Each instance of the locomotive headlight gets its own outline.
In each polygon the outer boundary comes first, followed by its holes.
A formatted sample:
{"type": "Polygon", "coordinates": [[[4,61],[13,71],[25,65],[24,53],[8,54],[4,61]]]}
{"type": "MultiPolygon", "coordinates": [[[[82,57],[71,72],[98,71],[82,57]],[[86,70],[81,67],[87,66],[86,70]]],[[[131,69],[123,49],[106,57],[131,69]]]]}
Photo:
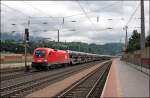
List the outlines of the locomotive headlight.
{"type": "Polygon", "coordinates": [[[47,62],[46,58],[44,61],[45,62],[47,62]]]}

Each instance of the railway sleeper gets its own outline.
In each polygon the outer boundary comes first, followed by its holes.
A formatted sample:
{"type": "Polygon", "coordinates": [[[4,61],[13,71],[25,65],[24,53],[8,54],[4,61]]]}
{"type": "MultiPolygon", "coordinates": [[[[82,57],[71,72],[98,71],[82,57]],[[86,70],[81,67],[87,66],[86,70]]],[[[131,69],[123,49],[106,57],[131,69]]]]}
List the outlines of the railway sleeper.
{"type": "MultiPolygon", "coordinates": [[[[58,94],[58,97],[63,97],[68,98],[68,97],[70,98],[75,97],[79,97],[77,98],[81,97],[85,97],[84,98],[88,96],[88,97],[92,95],[93,93],[93,89],[95,92],[95,88],[97,92],[98,90],[96,87],[98,85],[98,81],[99,83],[101,79],[102,81],[104,77],[106,78],[105,72],[106,73],[108,70],[109,72],[110,63],[105,63],[105,64],[93,72],[92,72],[91,76],[90,74],[86,76],[84,80],[84,78],[77,82],[79,83],[75,84],[77,86],[72,86],[74,87],[62,95],[59,96],[58,94]]],[[[100,96],[100,92],[99,90],[99,94],[98,96],[100,96]]],[[[104,87],[102,87],[101,88],[102,84],[100,87],[100,89],[104,87]]]]}

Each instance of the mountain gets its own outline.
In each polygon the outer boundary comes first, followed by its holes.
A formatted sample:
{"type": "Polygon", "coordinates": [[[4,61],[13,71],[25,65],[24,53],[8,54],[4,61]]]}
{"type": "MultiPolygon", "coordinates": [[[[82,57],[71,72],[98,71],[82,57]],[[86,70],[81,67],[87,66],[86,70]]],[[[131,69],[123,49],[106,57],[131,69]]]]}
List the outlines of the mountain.
{"type": "Polygon", "coordinates": [[[113,55],[120,54],[122,51],[123,44],[121,43],[107,43],[103,45],[90,44],[90,51],[94,53],[102,54],[109,55],[113,55]]]}
{"type": "Polygon", "coordinates": [[[18,41],[18,40],[22,40],[23,36],[21,34],[17,33],[14,33],[5,32],[1,33],[1,40],[9,40],[7,39],[18,41]]]}
{"type": "Polygon", "coordinates": [[[113,55],[120,54],[122,51],[123,44],[119,43],[108,43],[106,44],[105,44],[100,47],[101,51],[101,54],[108,54],[113,55]]]}
{"type": "MultiPolygon", "coordinates": [[[[21,33],[17,32],[13,33],[14,32],[2,32],[1,34],[1,38],[2,42],[4,40],[10,40],[19,41],[23,41],[23,35],[21,33]]],[[[44,40],[43,39],[42,37],[37,37],[29,36],[29,40],[32,41],[44,40]]]]}
{"type": "MultiPolygon", "coordinates": [[[[115,55],[120,54],[122,53],[122,49],[123,45],[122,43],[107,43],[103,45],[98,45],[94,43],[90,44],[81,42],[60,42],[58,43],[54,41],[49,41],[45,40],[44,41],[42,37],[34,37],[30,36],[29,40],[30,52],[32,53],[35,48],[40,47],[47,47],[59,49],[66,50],[70,50],[83,52],[99,54],[106,55],[115,55]]],[[[19,43],[23,41],[23,38],[21,34],[19,33],[10,33],[4,32],[6,33],[1,33],[1,43],[3,44],[2,46],[2,50],[0,51],[5,51],[14,52],[14,50],[10,50],[6,48],[8,47],[12,47],[15,48],[15,47],[20,49],[20,53],[25,48],[22,46],[18,46],[18,42],[19,43]],[[2,40],[6,40],[6,41],[4,41],[2,40]],[[10,40],[10,41],[7,41],[8,40],[10,40]],[[13,40],[15,41],[11,41],[12,40],[13,40]]]]}

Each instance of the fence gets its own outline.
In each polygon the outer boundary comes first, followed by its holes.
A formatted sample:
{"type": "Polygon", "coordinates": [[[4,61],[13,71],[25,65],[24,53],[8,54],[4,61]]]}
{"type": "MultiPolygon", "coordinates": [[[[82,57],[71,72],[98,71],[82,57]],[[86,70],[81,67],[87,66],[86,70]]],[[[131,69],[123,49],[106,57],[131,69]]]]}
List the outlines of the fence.
{"type": "Polygon", "coordinates": [[[132,53],[127,53],[123,55],[122,60],[127,62],[131,64],[128,65],[131,65],[139,70],[144,72],[148,74],[150,73],[150,47],[148,47],[143,51],[145,52],[141,55],[140,51],[136,51],[132,53]]]}
{"type": "MultiPolygon", "coordinates": [[[[0,59],[1,64],[10,63],[19,63],[24,62],[24,55],[22,54],[1,54],[0,59]]],[[[31,62],[32,60],[32,55],[28,54],[27,58],[27,62],[31,62]]]]}

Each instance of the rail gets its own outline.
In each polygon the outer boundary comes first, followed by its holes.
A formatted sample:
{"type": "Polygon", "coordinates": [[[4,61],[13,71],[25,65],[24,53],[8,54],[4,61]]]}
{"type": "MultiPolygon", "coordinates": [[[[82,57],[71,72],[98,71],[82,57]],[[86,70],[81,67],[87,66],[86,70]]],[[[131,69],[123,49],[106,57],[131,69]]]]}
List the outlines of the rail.
{"type": "MultiPolygon", "coordinates": [[[[72,85],[59,94],[55,96],[59,98],[63,97],[64,98],[64,97],[67,98],[81,98],[79,97],[89,98],[94,97],[91,95],[94,95],[94,91],[96,91],[96,87],[100,84],[100,81],[107,76],[108,75],[106,75],[109,70],[111,64],[112,63],[108,62],[104,64],[97,69],[87,75],[80,80],[76,82],[72,85]],[[105,73],[105,77],[104,76],[105,73]]],[[[100,91],[97,96],[95,97],[100,96],[100,91]]],[[[101,85],[100,88],[103,88],[103,85],[101,85]]],[[[103,83],[104,85],[104,82],[103,83]]]]}

